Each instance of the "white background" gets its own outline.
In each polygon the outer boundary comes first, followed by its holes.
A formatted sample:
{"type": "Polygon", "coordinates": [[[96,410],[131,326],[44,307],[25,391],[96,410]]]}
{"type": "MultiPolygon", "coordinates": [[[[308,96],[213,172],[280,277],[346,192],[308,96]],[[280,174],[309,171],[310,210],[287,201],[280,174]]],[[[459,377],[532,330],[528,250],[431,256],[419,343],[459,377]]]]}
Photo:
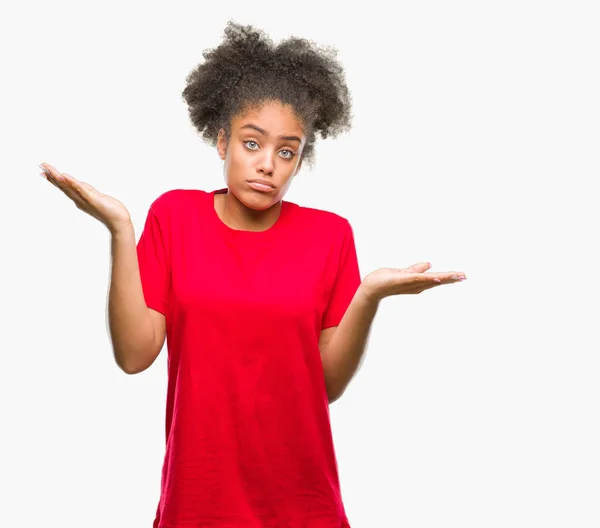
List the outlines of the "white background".
{"type": "Polygon", "coordinates": [[[362,277],[380,267],[403,267],[430,260],[434,271],[463,270],[468,281],[381,301],[362,368],[331,412],[344,501],[352,527],[600,527],[600,340],[598,336],[598,195],[591,188],[599,176],[600,103],[598,15],[591,2],[518,2],[370,2],[360,5],[320,2],[21,2],[2,12],[1,157],[2,299],[0,525],[15,528],[47,526],[150,528],[157,508],[164,443],[167,345],[151,368],[135,377],[124,374],[114,363],[106,318],[110,257],[110,232],[39,175],[38,164],[45,161],[123,202],[129,208],[139,238],[150,203],[164,191],[177,188],[215,189],[224,186],[221,160],[191,127],[182,95],[186,76],[202,59],[202,51],[220,44],[227,19],[263,28],[276,42],[295,34],[338,49],[353,99],[353,130],[338,139],[318,141],[315,170],[302,169],[285,200],[345,215],[354,228],[362,277]]]}

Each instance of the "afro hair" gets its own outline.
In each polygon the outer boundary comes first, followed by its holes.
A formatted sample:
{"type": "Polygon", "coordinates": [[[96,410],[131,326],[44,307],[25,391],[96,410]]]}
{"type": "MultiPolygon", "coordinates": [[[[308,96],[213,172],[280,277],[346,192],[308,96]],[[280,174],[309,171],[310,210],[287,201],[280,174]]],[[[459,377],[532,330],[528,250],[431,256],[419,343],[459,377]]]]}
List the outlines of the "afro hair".
{"type": "Polygon", "coordinates": [[[268,101],[277,101],[290,105],[303,125],[307,137],[301,159],[311,167],[314,163],[314,145],[317,132],[323,139],[337,136],[351,128],[351,97],[345,81],[343,67],[336,61],[337,49],[330,47],[321,47],[308,40],[293,36],[275,45],[264,32],[249,25],[243,26],[230,20],[225,28],[223,42],[217,47],[203,51],[204,61],[188,74],[182,95],[187,104],[191,122],[203,139],[212,146],[216,146],[219,129],[224,129],[228,141],[231,133],[230,125],[233,118],[268,101]]]}

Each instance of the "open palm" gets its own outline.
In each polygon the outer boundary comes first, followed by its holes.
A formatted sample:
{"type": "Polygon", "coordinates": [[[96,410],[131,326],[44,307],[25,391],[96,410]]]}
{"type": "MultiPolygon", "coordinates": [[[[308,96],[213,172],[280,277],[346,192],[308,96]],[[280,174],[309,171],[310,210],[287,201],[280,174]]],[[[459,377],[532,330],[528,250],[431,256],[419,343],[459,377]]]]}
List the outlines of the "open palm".
{"type": "Polygon", "coordinates": [[[427,262],[421,262],[403,269],[389,268],[383,268],[376,270],[365,277],[362,282],[362,286],[369,297],[376,300],[380,300],[389,296],[401,294],[417,294],[427,289],[444,284],[459,282],[466,279],[464,273],[456,271],[426,273],[427,270],[431,268],[431,264],[427,262]]]}

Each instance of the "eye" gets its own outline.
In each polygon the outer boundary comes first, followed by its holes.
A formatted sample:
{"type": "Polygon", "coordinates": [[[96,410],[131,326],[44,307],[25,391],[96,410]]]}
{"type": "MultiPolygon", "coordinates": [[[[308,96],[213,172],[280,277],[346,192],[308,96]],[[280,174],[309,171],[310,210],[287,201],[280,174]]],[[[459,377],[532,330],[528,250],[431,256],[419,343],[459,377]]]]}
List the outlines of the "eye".
{"type": "MultiPolygon", "coordinates": [[[[250,146],[250,144],[255,144],[258,148],[258,145],[256,141],[252,140],[246,140],[242,142],[250,150],[256,150],[256,148],[250,146]]],[[[289,149],[283,149],[283,150],[279,152],[286,152],[289,154],[282,157],[284,157],[284,159],[290,159],[294,157],[296,153],[293,151],[289,149]]]]}

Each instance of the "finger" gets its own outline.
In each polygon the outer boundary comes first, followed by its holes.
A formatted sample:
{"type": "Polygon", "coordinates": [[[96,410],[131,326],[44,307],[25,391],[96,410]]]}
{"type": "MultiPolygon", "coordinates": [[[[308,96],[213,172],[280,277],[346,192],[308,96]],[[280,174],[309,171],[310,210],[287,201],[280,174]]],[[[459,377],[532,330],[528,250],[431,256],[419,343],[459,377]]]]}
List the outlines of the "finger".
{"type": "Polygon", "coordinates": [[[440,274],[424,273],[415,273],[409,280],[416,285],[430,284],[431,283],[435,284],[439,283],[442,279],[438,275],[440,274]]]}
{"type": "Polygon", "coordinates": [[[45,175],[52,178],[54,183],[59,184],[64,181],[64,176],[52,166],[46,163],[38,165],[43,170],[45,175]]]}
{"type": "Polygon", "coordinates": [[[82,206],[85,202],[82,197],[83,193],[81,188],[75,183],[71,180],[65,178],[60,182],[56,180],[53,176],[47,176],[47,179],[63,192],[68,197],[78,204],[82,206]]]}
{"type": "Polygon", "coordinates": [[[414,264],[405,269],[407,272],[420,273],[422,273],[431,268],[431,263],[427,262],[419,262],[421,263],[414,264]]]}
{"type": "Polygon", "coordinates": [[[38,166],[45,171],[45,173],[53,177],[55,182],[59,183],[67,183],[71,182],[76,179],[66,173],[62,173],[47,163],[43,163],[38,166]]]}
{"type": "Polygon", "coordinates": [[[456,280],[450,280],[452,281],[430,282],[429,284],[425,284],[415,285],[412,289],[407,291],[406,293],[413,294],[417,294],[423,291],[427,290],[447,284],[455,283],[456,282],[461,282],[456,280]]]}
{"type": "MultiPolygon", "coordinates": [[[[422,291],[446,284],[451,284],[465,280],[460,278],[453,278],[457,275],[451,275],[440,273],[436,274],[422,274],[415,278],[411,288],[402,292],[409,294],[418,294],[422,291]]],[[[449,272],[453,274],[457,272],[449,272]]]]}
{"type": "Polygon", "coordinates": [[[74,178],[67,174],[63,174],[65,177],[65,184],[66,188],[70,191],[70,196],[81,200],[87,195],[88,189],[82,185],[82,182],[80,182],[74,178]]]}
{"type": "Polygon", "coordinates": [[[53,176],[60,174],[61,173],[54,168],[54,167],[47,163],[43,163],[38,166],[45,172],[53,176]]]}
{"type": "Polygon", "coordinates": [[[39,172],[40,176],[41,176],[52,184],[55,185],[54,181],[51,178],[48,173],[44,172],[39,172]]]}
{"type": "Polygon", "coordinates": [[[79,181],[76,183],[78,183],[80,190],[83,196],[87,196],[89,193],[102,194],[97,191],[92,185],[86,182],[83,182],[79,181]]]}
{"type": "Polygon", "coordinates": [[[60,188],[66,192],[70,190],[75,191],[81,193],[83,188],[80,182],[68,174],[66,173],[61,173],[55,176],[55,180],[60,186],[60,188]]]}
{"type": "Polygon", "coordinates": [[[45,175],[46,179],[52,183],[58,188],[61,190],[63,190],[64,185],[63,181],[58,180],[57,178],[49,173],[42,173],[45,175]]]}
{"type": "Polygon", "coordinates": [[[51,183],[60,190],[63,190],[61,184],[52,176],[48,173],[39,173],[42,174],[45,178],[45,179],[51,183]]]}
{"type": "Polygon", "coordinates": [[[62,173],[63,180],[66,185],[71,189],[80,190],[82,187],[80,182],[68,174],[66,173],[62,173]]]}
{"type": "Polygon", "coordinates": [[[464,280],[466,279],[466,275],[462,272],[453,271],[451,272],[447,272],[445,273],[446,277],[447,278],[451,280],[464,280]]]}
{"type": "Polygon", "coordinates": [[[442,273],[437,273],[433,275],[438,278],[444,283],[452,283],[461,281],[466,279],[465,273],[457,272],[446,272],[442,273]]]}

